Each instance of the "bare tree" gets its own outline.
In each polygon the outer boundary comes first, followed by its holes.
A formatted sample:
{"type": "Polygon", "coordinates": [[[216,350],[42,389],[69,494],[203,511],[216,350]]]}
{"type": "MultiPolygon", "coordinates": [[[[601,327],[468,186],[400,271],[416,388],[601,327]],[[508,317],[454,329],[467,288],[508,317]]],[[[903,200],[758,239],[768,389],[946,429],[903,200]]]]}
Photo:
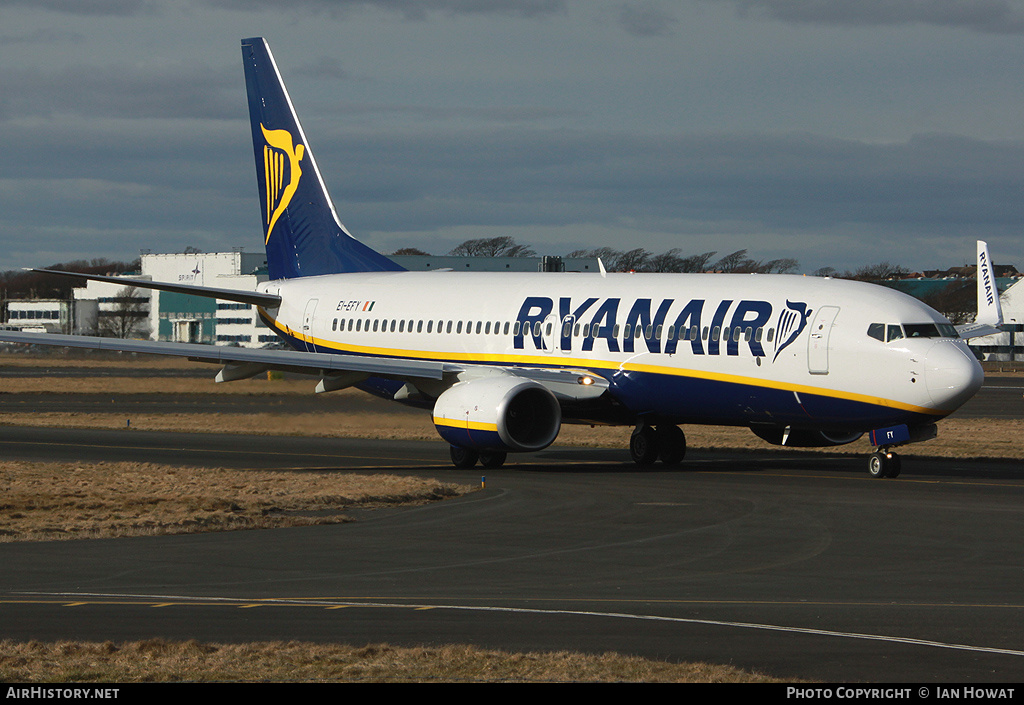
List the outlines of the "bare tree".
{"type": "Polygon", "coordinates": [[[969,323],[973,321],[977,312],[976,287],[975,281],[968,282],[953,282],[938,291],[927,296],[921,297],[922,301],[947,317],[952,324],[960,324],[969,323]]]}
{"type": "Polygon", "coordinates": [[[852,273],[848,271],[843,274],[843,278],[865,281],[874,281],[890,279],[909,272],[906,268],[900,265],[887,262],[883,262],[877,264],[864,266],[852,273]]]}
{"type": "Polygon", "coordinates": [[[746,258],[747,249],[741,249],[723,257],[711,266],[712,270],[728,273],[742,271],[741,267],[745,263],[753,262],[748,258],[746,258]]]}
{"type": "Polygon", "coordinates": [[[659,273],[674,273],[683,271],[684,259],[679,256],[680,248],[673,248],[664,253],[650,256],[648,263],[648,271],[659,273]]]}
{"type": "Polygon", "coordinates": [[[699,273],[707,271],[709,267],[709,263],[716,253],[716,251],[710,251],[708,252],[692,255],[683,259],[681,267],[678,271],[689,273],[699,273]]]}
{"type": "Polygon", "coordinates": [[[517,244],[513,238],[508,236],[501,237],[473,239],[465,241],[450,251],[448,255],[459,256],[504,257],[531,257],[536,256],[536,252],[528,246],[517,244]]]}
{"type": "Polygon", "coordinates": [[[148,297],[140,294],[138,287],[130,285],[124,287],[109,302],[114,304],[112,308],[106,309],[102,308],[98,311],[96,328],[99,336],[126,339],[140,337],[148,333],[148,297]]]}
{"type": "Polygon", "coordinates": [[[636,249],[621,253],[614,263],[614,270],[620,272],[642,272],[649,271],[649,266],[651,255],[644,248],[634,248],[636,249]]]}

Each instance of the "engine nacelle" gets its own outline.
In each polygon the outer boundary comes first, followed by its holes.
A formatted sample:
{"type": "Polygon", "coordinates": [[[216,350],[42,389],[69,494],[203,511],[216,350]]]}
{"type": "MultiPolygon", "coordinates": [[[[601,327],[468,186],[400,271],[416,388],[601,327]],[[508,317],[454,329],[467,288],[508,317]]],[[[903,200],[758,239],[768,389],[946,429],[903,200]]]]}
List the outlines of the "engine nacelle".
{"type": "Polygon", "coordinates": [[[754,434],[773,445],[783,445],[787,447],[823,447],[841,445],[854,442],[862,436],[863,432],[826,431],[805,429],[788,429],[778,426],[752,425],[751,429],[754,434]]]}
{"type": "Polygon", "coordinates": [[[437,398],[433,412],[433,420],[438,433],[452,445],[467,448],[521,452],[541,450],[552,443],[560,432],[561,410],[554,394],[542,385],[532,380],[503,375],[482,378],[460,383],[447,390],[437,398]]]}

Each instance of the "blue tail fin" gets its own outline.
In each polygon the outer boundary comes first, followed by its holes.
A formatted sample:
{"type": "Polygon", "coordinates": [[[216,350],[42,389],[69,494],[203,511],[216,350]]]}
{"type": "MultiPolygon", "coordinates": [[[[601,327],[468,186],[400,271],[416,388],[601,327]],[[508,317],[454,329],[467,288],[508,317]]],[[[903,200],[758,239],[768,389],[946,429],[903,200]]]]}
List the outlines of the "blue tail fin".
{"type": "Polygon", "coordinates": [[[338,218],[266,40],[262,38],[242,39],[242,51],[260,197],[269,274],[272,279],[291,278],[326,274],[374,271],[399,271],[403,268],[384,256],[354,239],[343,226],[338,218]]]}

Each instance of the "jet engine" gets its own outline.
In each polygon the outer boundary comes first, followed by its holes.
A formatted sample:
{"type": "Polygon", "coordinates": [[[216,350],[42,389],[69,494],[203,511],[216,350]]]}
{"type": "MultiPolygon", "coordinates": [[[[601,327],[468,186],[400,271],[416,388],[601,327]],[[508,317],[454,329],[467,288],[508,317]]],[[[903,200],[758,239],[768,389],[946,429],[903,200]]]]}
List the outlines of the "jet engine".
{"type": "Polygon", "coordinates": [[[750,427],[754,434],[773,445],[783,445],[789,447],[821,447],[841,445],[854,442],[862,436],[864,432],[827,431],[807,429],[793,429],[785,427],[758,424],[750,427]]]}
{"type": "Polygon", "coordinates": [[[497,450],[518,452],[537,451],[549,446],[559,434],[561,422],[561,409],[553,393],[538,382],[509,375],[502,375],[477,379],[457,384],[444,392],[436,400],[433,412],[433,421],[440,435],[453,446],[485,450],[497,450]]]}

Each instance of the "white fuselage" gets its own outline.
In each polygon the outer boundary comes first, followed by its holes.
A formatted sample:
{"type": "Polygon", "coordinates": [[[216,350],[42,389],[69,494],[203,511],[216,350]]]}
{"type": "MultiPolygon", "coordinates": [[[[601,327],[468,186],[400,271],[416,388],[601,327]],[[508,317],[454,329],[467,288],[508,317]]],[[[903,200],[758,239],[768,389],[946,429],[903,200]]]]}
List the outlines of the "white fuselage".
{"type": "Polygon", "coordinates": [[[983,377],[979,364],[943,316],[911,297],[880,286],[842,280],[787,275],[657,274],[501,274],[445,272],[382,272],[335,275],[266,282],[260,289],[282,296],[281,307],[264,312],[266,320],[295,346],[309,351],[449,361],[470,365],[579,368],[610,379],[612,395],[632,414],[650,413],[679,422],[741,424],[767,421],[862,430],[895,420],[942,418],[976,393],[983,377]],[[931,324],[888,340],[868,333],[907,325],[931,324]]]}

